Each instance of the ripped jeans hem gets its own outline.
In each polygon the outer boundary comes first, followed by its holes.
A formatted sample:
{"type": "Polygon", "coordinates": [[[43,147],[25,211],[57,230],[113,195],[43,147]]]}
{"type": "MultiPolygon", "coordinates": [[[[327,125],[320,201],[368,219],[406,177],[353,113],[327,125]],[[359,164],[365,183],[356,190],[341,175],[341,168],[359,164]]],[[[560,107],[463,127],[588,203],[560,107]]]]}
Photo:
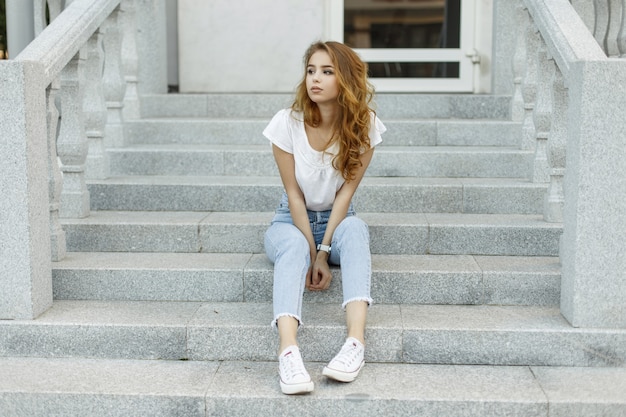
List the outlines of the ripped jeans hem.
{"type": "Polygon", "coordinates": [[[344,301],[342,305],[342,309],[345,311],[347,304],[357,301],[363,301],[368,303],[368,307],[370,307],[373,303],[373,299],[369,297],[355,297],[348,300],[344,301]]]}
{"type": "Polygon", "coordinates": [[[302,326],[304,324],[303,323],[300,317],[294,314],[288,313],[282,313],[277,315],[271,323],[271,327],[275,329],[277,329],[277,322],[279,318],[284,317],[291,317],[297,320],[298,322],[298,327],[302,326]]]}

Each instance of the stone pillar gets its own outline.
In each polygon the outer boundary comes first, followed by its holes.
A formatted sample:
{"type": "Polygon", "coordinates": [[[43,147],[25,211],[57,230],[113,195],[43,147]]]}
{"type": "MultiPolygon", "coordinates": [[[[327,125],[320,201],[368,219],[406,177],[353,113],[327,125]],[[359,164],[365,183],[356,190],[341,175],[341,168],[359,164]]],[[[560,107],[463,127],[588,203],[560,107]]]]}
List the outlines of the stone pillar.
{"type": "Polygon", "coordinates": [[[49,217],[46,103],[43,67],[32,62],[0,61],[0,149],[0,266],[0,319],[33,319],[52,305],[51,255],[49,217]]]}
{"type": "Polygon", "coordinates": [[[516,27],[516,9],[522,0],[493,0],[493,20],[492,53],[492,64],[491,68],[492,76],[492,94],[503,94],[507,95],[512,93],[511,88],[513,84],[515,75],[511,64],[515,50],[515,44],[520,32],[523,32],[525,28],[516,27]]]}
{"type": "Polygon", "coordinates": [[[139,81],[138,88],[140,94],[162,94],[167,93],[167,70],[166,9],[165,0],[135,0],[137,19],[137,51],[140,64],[139,69],[139,81]]]}
{"type": "Polygon", "coordinates": [[[34,38],[35,33],[34,24],[34,6],[33,1],[13,0],[6,0],[7,41],[8,41],[7,49],[10,57],[16,57],[34,38]]]}
{"type": "Polygon", "coordinates": [[[623,105],[623,100],[626,95],[626,67],[621,59],[595,62],[577,62],[573,64],[568,75],[569,98],[568,141],[566,147],[567,166],[564,178],[565,201],[563,215],[564,232],[562,236],[560,256],[562,265],[561,304],[562,313],[574,327],[615,328],[626,328],[626,163],[626,109],[623,105]]]}

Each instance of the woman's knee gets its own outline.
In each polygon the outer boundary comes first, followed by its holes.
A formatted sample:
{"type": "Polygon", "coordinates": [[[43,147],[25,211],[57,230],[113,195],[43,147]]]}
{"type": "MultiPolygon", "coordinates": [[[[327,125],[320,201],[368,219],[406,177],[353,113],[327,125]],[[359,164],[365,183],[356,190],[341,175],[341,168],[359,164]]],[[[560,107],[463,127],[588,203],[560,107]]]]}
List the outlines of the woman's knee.
{"type": "Polygon", "coordinates": [[[292,224],[286,223],[273,223],[268,229],[265,234],[264,241],[266,253],[269,259],[273,262],[280,256],[286,253],[298,254],[302,253],[309,254],[309,245],[305,237],[300,230],[292,224]]]}
{"type": "Polygon", "coordinates": [[[367,224],[361,219],[355,216],[347,217],[340,223],[335,232],[335,236],[340,240],[353,241],[356,239],[369,242],[369,229],[367,224]]]}

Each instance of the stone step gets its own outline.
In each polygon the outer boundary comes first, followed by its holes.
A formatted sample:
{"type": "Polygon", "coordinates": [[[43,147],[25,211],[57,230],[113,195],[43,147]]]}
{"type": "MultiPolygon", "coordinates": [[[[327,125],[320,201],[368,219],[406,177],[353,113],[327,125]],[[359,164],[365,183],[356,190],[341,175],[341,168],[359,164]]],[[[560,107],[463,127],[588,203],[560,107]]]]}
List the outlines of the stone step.
{"type": "MultiPolygon", "coordinates": [[[[76,252],[170,252],[263,253],[263,236],[273,216],[273,212],[155,212],[133,211],[92,211],[89,217],[82,219],[65,219],[61,221],[66,234],[68,250],[76,252]]],[[[540,215],[511,215],[388,213],[361,213],[360,217],[369,224],[372,254],[452,254],[538,256],[558,256],[559,239],[562,232],[561,223],[546,223],[540,215]]]]}
{"type": "MultiPolygon", "coordinates": [[[[53,297],[58,300],[192,301],[245,302],[270,302],[272,298],[273,267],[264,254],[165,253],[69,253],[65,259],[53,264],[53,297]]],[[[495,257],[460,255],[372,255],[372,296],[376,303],[506,305],[535,305],[558,306],[560,293],[560,269],[558,257],[495,257]]],[[[305,292],[304,302],[342,303],[341,274],[338,267],[332,267],[333,280],[327,292],[305,292]]]]}
{"type": "MultiPolygon", "coordinates": [[[[244,146],[232,145],[139,145],[131,147],[111,149],[107,151],[110,159],[111,175],[140,175],[243,176],[278,176],[278,171],[269,144],[244,146]]],[[[376,152],[366,174],[367,176],[416,177],[429,177],[530,178],[530,164],[534,156],[534,152],[511,148],[489,147],[407,147],[381,146],[376,152]]]]}
{"type": "MultiPolygon", "coordinates": [[[[375,212],[464,213],[485,214],[542,214],[547,184],[533,183],[523,179],[426,178],[402,177],[365,177],[361,183],[353,201],[358,211],[375,212]]],[[[270,177],[206,176],[202,177],[182,176],[125,176],[99,180],[88,180],[92,210],[187,211],[274,211],[283,189],[281,178],[274,176],[270,177]]]]}
{"type": "MultiPolygon", "coordinates": [[[[264,118],[248,118],[238,119],[176,118],[144,119],[125,122],[125,145],[142,144],[197,144],[214,145],[223,144],[234,145],[265,145],[269,141],[261,134],[272,116],[264,118]]],[[[520,147],[521,123],[502,120],[428,119],[391,119],[383,121],[388,129],[383,138],[386,145],[403,146],[497,146],[520,147]]]]}
{"type": "MultiPolygon", "coordinates": [[[[171,94],[141,95],[142,118],[177,117],[245,118],[270,118],[280,109],[289,107],[293,101],[293,94],[247,94],[171,94]]],[[[400,94],[380,93],[375,96],[374,105],[379,116],[385,119],[412,118],[427,118],[446,119],[450,118],[467,119],[493,119],[504,120],[510,118],[510,108],[511,96],[501,95],[424,94],[400,94]]]]}
{"type": "Polygon", "coordinates": [[[0,380],[0,415],[20,417],[78,416],[85,417],[101,417],[104,409],[109,417],[143,416],[160,417],[183,416],[187,417],[222,416],[311,416],[332,415],[338,417],[362,415],[397,416],[447,416],[492,417],[505,415],[513,417],[544,416],[588,417],[593,416],[622,416],[626,414],[625,386],[626,368],[465,366],[367,363],[356,382],[345,384],[330,381],[320,374],[324,363],[307,361],[306,365],[315,383],[315,392],[305,396],[290,397],[280,394],[276,362],[210,362],[19,358],[0,358],[3,376],[0,380]]]}
{"type": "MultiPolygon", "coordinates": [[[[0,357],[72,357],[120,359],[152,359],[204,361],[231,360],[274,361],[278,347],[277,334],[269,328],[273,316],[271,303],[136,302],[122,301],[55,301],[51,308],[35,320],[0,321],[0,357]]],[[[626,329],[573,328],[554,307],[409,305],[399,304],[373,304],[369,310],[366,337],[366,362],[439,364],[575,366],[623,366],[626,362],[626,329]]],[[[307,360],[325,362],[331,359],[345,338],[345,319],[340,304],[304,303],[302,314],[304,324],[299,332],[299,340],[307,360]]]]}

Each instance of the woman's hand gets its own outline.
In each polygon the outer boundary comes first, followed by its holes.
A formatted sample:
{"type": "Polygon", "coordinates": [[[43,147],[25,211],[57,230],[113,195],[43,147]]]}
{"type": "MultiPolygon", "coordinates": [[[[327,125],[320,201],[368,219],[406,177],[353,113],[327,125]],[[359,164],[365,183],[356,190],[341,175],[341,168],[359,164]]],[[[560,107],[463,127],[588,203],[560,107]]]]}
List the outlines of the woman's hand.
{"type": "Polygon", "coordinates": [[[327,290],[329,287],[332,279],[332,275],[328,263],[328,253],[321,251],[316,254],[316,255],[312,270],[311,279],[309,282],[307,279],[307,289],[311,291],[318,291],[327,290]]]}

